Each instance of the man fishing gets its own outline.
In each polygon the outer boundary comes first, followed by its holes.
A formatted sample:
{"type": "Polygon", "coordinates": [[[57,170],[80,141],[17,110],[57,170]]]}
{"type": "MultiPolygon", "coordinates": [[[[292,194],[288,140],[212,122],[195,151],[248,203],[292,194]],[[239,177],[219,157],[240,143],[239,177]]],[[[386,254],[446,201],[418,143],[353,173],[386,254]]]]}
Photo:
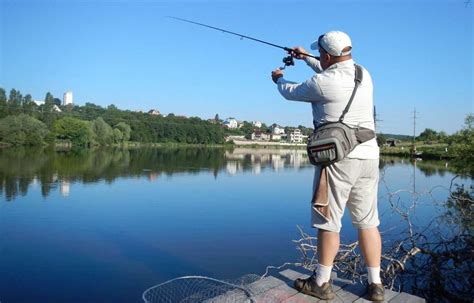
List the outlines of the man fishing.
{"type": "MultiPolygon", "coordinates": [[[[323,189],[327,190],[328,208],[326,216],[312,203],[311,225],[318,229],[318,263],[314,274],[306,279],[296,279],[294,286],[298,291],[323,299],[334,299],[334,293],[331,286],[330,277],[333,263],[339,248],[341,221],[346,205],[349,210],[353,224],[358,230],[359,243],[368,270],[368,299],[374,301],[384,301],[384,289],[380,279],[381,239],[378,229],[379,223],[377,205],[379,150],[375,137],[356,146],[344,159],[325,167],[326,174],[321,178],[322,166],[316,166],[313,184],[313,193],[323,189]]],[[[355,66],[352,57],[352,43],[348,35],[339,31],[331,31],[322,35],[311,45],[311,49],[319,51],[320,57],[319,61],[302,47],[293,48],[292,56],[305,62],[317,73],[301,84],[284,80],[282,68],[272,72],[271,76],[282,96],[288,100],[310,102],[312,106],[313,120],[315,128],[327,122],[337,121],[346,107],[354,90],[355,82],[355,66]]],[[[364,127],[375,131],[373,112],[373,89],[371,77],[367,70],[362,68],[363,78],[353,98],[350,108],[345,116],[344,123],[352,127],[364,127]]]]}

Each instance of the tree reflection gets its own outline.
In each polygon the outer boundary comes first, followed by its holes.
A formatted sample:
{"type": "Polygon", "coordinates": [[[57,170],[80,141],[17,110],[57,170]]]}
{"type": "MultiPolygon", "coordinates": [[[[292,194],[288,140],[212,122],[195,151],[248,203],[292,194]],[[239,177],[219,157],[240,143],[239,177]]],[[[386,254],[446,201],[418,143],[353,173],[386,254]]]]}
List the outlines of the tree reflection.
{"type": "Polygon", "coordinates": [[[26,195],[31,184],[39,184],[42,196],[46,197],[54,190],[59,189],[63,196],[68,196],[70,189],[70,184],[75,182],[86,183],[95,183],[102,180],[111,183],[118,177],[137,178],[144,177],[151,181],[156,180],[161,174],[170,175],[178,173],[196,174],[205,171],[212,173],[216,179],[221,172],[233,174],[245,171],[251,171],[257,175],[264,167],[270,167],[274,170],[292,168],[299,169],[309,165],[304,150],[270,150],[240,149],[228,150],[221,148],[139,148],[129,149],[119,148],[97,149],[73,149],[61,150],[22,148],[0,149],[0,191],[4,194],[6,201],[11,201],[20,194],[26,195]]]}

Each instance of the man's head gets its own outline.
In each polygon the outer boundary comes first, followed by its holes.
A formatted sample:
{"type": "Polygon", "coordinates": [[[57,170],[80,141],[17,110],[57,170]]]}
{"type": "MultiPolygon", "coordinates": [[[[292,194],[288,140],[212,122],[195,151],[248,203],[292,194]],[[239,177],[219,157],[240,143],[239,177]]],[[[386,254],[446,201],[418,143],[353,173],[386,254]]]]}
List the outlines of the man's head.
{"type": "Polygon", "coordinates": [[[340,31],[331,31],[322,35],[315,41],[311,45],[311,49],[315,50],[318,49],[320,53],[320,62],[323,69],[325,69],[335,63],[348,60],[352,58],[351,54],[352,46],[351,40],[349,36],[345,33],[340,31]]]}

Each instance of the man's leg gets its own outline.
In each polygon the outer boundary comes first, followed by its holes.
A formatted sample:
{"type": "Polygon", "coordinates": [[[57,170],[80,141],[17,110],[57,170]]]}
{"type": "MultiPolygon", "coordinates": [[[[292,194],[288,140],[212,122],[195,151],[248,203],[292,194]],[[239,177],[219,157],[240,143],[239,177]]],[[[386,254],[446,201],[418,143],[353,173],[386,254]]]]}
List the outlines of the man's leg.
{"type": "Polygon", "coordinates": [[[339,248],[339,244],[340,240],[339,233],[321,229],[318,229],[318,264],[316,270],[316,283],[321,287],[324,283],[329,282],[331,274],[333,263],[334,260],[339,248]]]}
{"type": "Polygon", "coordinates": [[[375,228],[358,229],[359,241],[360,247],[366,263],[367,267],[380,267],[381,257],[381,239],[380,234],[377,227],[373,227],[375,228]]]}
{"type": "Polygon", "coordinates": [[[332,300],[335,296],[330,283],[329,282],[331,274],[333,262],[339,247],[339,233],[320,229],[318,229],[318,255],[319,261],[315,273],[307,279],[296,279],[294,286],[297,290],[309,295],[325,300],[332,300]]]}
{"type": "Polygon", "coordinates": [[[359,235],[359,242],[361,249],[363,255],[367,266],[368,276],[368,281],[369,285],[373,283],[381,284],[380,273],[381,251],[381,239],[380,234],[377,227],[373,227],[375,228],[358,229],[359,235]]]}
{"type": "Polygon", "coordinates": [[[325,230],[321,229],[318,229],[318,258],[319,264],[326,266],[332,266],[340,245],[340,240],[339,233],[325,230]]]}
{"type": "Polygon", "coordinates": [[[377,227],[373,227],[375,228],[359,229],[359,242],[361,249],[363,255],[367,266],[368,276],[368,299],[372,301],[384,301],[384,289],[380,277],[381,248],[381,239],[380,234],[377,227]]]}

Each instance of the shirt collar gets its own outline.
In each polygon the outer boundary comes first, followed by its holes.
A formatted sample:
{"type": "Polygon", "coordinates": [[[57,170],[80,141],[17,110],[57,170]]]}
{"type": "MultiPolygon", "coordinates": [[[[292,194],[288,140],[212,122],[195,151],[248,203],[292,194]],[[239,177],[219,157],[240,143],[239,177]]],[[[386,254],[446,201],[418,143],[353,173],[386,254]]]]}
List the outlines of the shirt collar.
{"type": "Polygon", "coordinates": [[[354,65],[354,61],[353,59],[349,59],[341,62],[336,63],[327,68],[326,70],[330,70],[340,68],[349,67],[347,66],[352,66],[354,65]]]}

